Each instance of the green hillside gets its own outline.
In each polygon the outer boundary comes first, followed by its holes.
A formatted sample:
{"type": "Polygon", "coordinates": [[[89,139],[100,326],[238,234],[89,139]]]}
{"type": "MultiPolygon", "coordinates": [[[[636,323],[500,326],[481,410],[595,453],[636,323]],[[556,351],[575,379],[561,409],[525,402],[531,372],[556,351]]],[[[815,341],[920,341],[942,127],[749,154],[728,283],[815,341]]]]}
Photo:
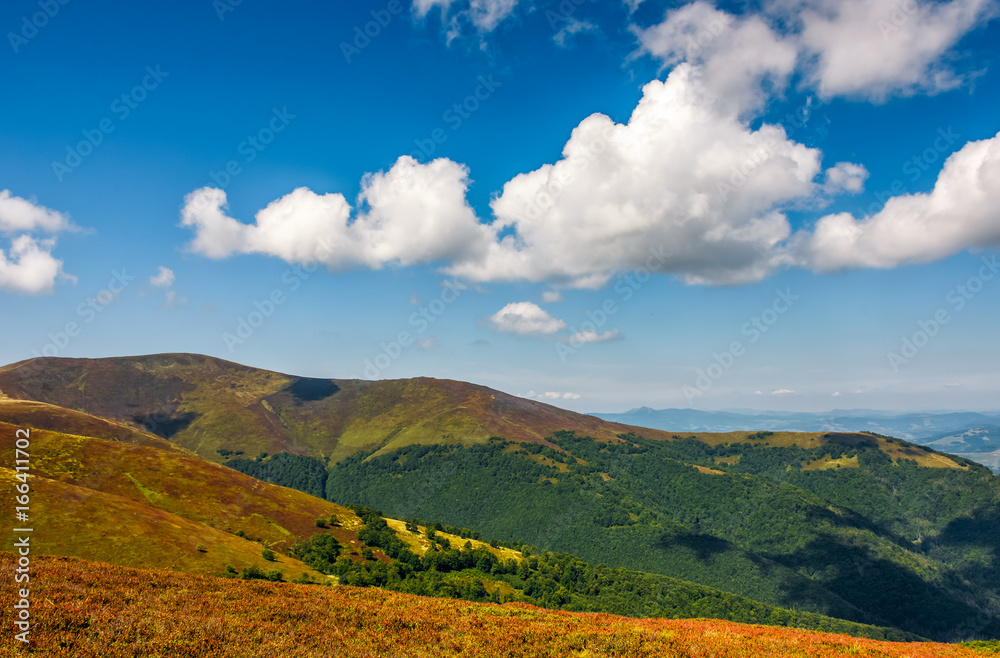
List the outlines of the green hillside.
{"type": "Polygon", "coordinates": [[[377,506],[394,516],[414,515],[475,528],[487,536],[521,539],[543,548],[572,553],[584,559],[698,582],[769,603],[909,630],[939,639],[1000,634],[995,558],[1000,540],[996,513],[1000,479],[980,466],[874,436],[801,435],[799,445],[790,444],[788,436],[765,440],[747,434],[709,443],[692,437],[664,442],[629,436],[616,445],[559,432],[553,439],[560,450],[496,440],[484,446],[409,447],[388,455],[361,454],[332,466],[327,477],[328,498],[377,506]],[[815,463],[851,459],[857,467],[816,469],[815,463]],[[917,458],[934,466],[918,466],[917,458]]]}
{"type": "MultiPolygon", "coordinates": [[[[376,382],[298,378],[195,355],[158,355],[115,359],[37,359],[0,368],[1,412],[37,428],[41,473],[52,480],[109,494],[222,531],[252,536],[309,562],[313,535],[330,535],[338,544],[315,549],[332,564],[342,557],[337,575],[371,584],[409,583],[443,595],[481,597],[478,586],[550,605],[610,606],[567,587],[570,597],[536,598],[526,581],[498,583],[507,572],[465,576],[446,587],[438,577],[412,576],[386,546],[357,537],[361,522],[355,513],[319,499],[375,507],[394,519],[426,518],[530,550],[572,555],[588,564],[695,583],[765,605],[897,629],[941,640],[1000,638],[1000,572],[996,568],[1000,538],[1000,479],[973,462],[887,437],[862,433],[740,432],[678,435],[613,424],[470,384],[425,378],[376,382]],[[80,439],[71,428],[77,421],[104,438],[80,439]],[[325,527],[315,520],[334,516],[341,525],[325,527]]],[[[421,556],[417,574],[442,573],[421,556]]],[[[637,609],[656,608],[646,588],[637,609]]]]}
{"type": "MultiPolygon", "coordinates": [[[[139,568],[158,568],[203,575],[222,574],[227,565],[237,565],[239,569],[255,567],[263,572],[280,571],[285,579],[301,578],[305,573],[316,582],[324,576],[293,557],[279,554],[274,562],[263,559],[261,544],[122,497],[41,477],[31,479],[32,495],[31,551],[35,554],[69,556],[139,568]]],[[[0,485],[6,492],[16,484],[14,471],[0,467],[0,485]]]]}

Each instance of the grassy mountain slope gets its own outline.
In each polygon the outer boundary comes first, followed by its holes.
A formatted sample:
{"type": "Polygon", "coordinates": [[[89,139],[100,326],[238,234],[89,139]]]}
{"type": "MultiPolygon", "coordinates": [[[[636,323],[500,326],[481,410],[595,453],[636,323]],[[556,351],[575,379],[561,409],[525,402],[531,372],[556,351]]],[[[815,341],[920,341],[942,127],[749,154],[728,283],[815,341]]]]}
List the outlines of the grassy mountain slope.
{"type": "MultiPolygon", "coordinates": [[[[190,573],[208,575],[221,573],[227,564],[238,565],[241,569],[252,565],[264,570],[280,569],[286,578],[298,578],[305,572],[318,581],[324,577],[298,560],[281,555],[275,563],[261,558],[261,545],[226,532],[115,495],[35,476],[31,480],[31,545],[33,554],[62,555],[141,568],[156,567],[190,573]]],[[[10,491],[16,482],[10,469],[0,468],[0,487],[10,491]]]]}
{"type": "Polygon", "coordinates": [[[143,445],[181,454],[194,455],[172,442],[128,424],[114,422],[88,414],[37,401],[0,398],[0,420],[12,425],[99,438],[113,441],[143,445]]]}
{"type": "MultiPolygon", "coordinates": [[[[126,499],[138,504],[179,516],[191,522],[231,533],[241,531],[250,537],[264,541],[278,550],[286,550],[297,538],[306,538],[319,530],[315,525],[316,518],[336,515],[343,525],[328,530],[343,544],[357,544],[356,529],[361,523],[350,510],[292,489],[268,484],[225,467],[191,456],[157,448],[44,430],[34,429],[31,433],[32,474],[40,477],[126,499]]],[[[15,426],[0,421],[0,450],[13,451],[15,426]]]]}
{"type": "MultiPolygon", "coordinates": [[[[847,655],[893,658],[974,658],[983,654],[955,645],[877,642],[838,635],[701,620],[638,620],[606,615],[548,611],[521,604],[492,605],[443,600],[353,587],[319,588],[299,585],[229,580],[132,569],[65,558],[34,558],[33,620],[38,630],[32,635],[35,651],[64,655],[109,658],[141,655],[258,657],[285,656],[403,657],[440,656],[498,657],[543,656],[717,657],[732,658],[806,655],[818,658],[847,655]],[[129,597],[109,596],[109,592],[129,592],[129,597]]],[[[14,588],[1,588],[0,607],[12,609],[14,588]]],[[[0,561],[5,572],[12,568],[13,554],[1,552],[0,561]]]]}
{"type": "MultiPolygon", "coordinates": [[[[41,401],[127,423],[133,423],[217,462],[219,449],[242,451],[248,456],[285,451],[339,460],[362,450],[392,449],[418,443],[485,442],[490,436],[502,436],[512,441],[541,442],[556,429],[569,429],[610,441],[618,433],[637,429],[516,397],[473,384],[427,378],[371,382],[302,378],[261,370],[209,357],[186,354],[165,354],[148,356],[98,359],[37,358],[0,368],[0,391],[10,398],[41,401]]],[[[647,432],[651,439],[668,436],[660,432],[647,432]]]]}

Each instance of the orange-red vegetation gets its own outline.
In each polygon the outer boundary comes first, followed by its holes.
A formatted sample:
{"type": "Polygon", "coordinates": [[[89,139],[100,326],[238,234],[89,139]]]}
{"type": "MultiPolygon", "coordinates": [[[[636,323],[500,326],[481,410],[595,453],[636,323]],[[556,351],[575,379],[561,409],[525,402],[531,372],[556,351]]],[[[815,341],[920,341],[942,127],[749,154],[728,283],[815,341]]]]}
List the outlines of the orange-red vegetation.
{"type": "MultiPolygon", "coordinates": [[[[137,570],[68,558],[32,556],[32,648],[39,653],[82,657],[197,656],[271,657],[280,656],[396,657],[451,656],[502,658],[526,656],[563,657],[618,656],[624,658],[728,658],[860,656],[886,658],[974,658],[978,653],[955,645],[889,643],[815,632],[703,620],[640,620],[607,615],[549,611],[522,604],[478,604],[342,586],[327,587],[232,580],[159,571],[137,570]]],[[[13,605],[14,587],[0,587],[0,607],[9,615],[13,605]]],[[[4,573],[12,573],[14,555],[0,552],[4,573]]],[[[3,646],[13,656],[10,622],[3,646]]]]}

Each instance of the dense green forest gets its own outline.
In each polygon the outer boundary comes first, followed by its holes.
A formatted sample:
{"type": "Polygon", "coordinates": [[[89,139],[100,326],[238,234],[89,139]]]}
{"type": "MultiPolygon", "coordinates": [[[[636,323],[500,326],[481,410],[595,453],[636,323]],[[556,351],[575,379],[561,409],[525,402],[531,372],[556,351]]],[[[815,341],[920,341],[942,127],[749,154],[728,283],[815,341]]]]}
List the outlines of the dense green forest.
{"type": "MultiPolygon", "coordinates": [[[[345,549],[331,535],[319,534],[295,545],[290,553],[323,573],[337,575],[342,584],[366,587],[374,586],[414,594],[498,603],[520,601],[547,608],[583,612],[607,612],[635,617],[708,618],[810,629],[892,641],[917,641],[919,636],[894,629],[865,625],[806,612],[794,611],[766,605],[733,594],[674,579],[600,565],[593,566],[571,555],[546,552],[534,555],[529,547],[521,547],[526,559],[502,561],[486,548],[473,549],[470,542],[456,547],[429,527],[425,535],[435,540],[425,555],[417,557],[386,523],[382,512],[365,506],[351,506],[365,523],[358,536],[369,547],[377,547],[392,559],[390,564],[377,560],[368,548],[361,549],[367,560],[350,560],[345,549]]],[[[446,528],[450,534],[472,535],[476,532],[459,528],[446,528]]],[[[417,533],[416,522],[407,526],[417,533]]]]}
{"type": "Polygon", "coordinates": [[[230,460],[229,465],[279,484],[315,489],[321,469],[326,473],[325,494],[332,501],[374,506],[397,518],[418,516],[475,529],[486,537],[527,542],[543,549],[577,556],[585,561],[695,582],[767,604],[882,626],[891,626],[932,638],[949,640],[1000,636],[998,584],[993,562],[1000,539],[996,502],[1000,497],[997,478],[984,467],[962,461],[963,469],[923,468],[906,459],[894,460],[878,448],[877,437],[810,448],[761,445],[768,433],[747,434],[745,441],[714,446],[691,437],[652,442],[630,434],[617,444],[557,431],[551,439],[559,448],[494,439],[485,445],[407,446],[389,454],[359,453],[329,467],[309,457],[230,460]],[[857,467],[807,471],[803,466],[822,457],[857,459],[857,467]]]}
{"type": "Polygon", "coordinates": [[[326,463],[318,459],[286,453],[280,453],[266,459],[266,453],[254,459],[236,458],[228,460],[227,465],[248,475],[267,482],[296,489],[320,498],[325,496],[327,473],[326,463]]]}

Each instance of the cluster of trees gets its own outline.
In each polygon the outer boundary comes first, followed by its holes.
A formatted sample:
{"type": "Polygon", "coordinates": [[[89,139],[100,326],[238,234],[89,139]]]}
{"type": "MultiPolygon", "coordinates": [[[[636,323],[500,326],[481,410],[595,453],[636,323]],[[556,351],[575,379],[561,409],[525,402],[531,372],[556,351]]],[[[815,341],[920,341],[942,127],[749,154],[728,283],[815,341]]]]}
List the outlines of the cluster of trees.
{"type": "Polygon", "coordinates": [[[813,629],[895,641],[913,641],[916,636],[893,629],[881,628],[763,604],[739,596],[673,579],[602,565],[593,566],[571,555],[543,551],[536,555],[525,546],[526,559],[502,559],[485,547],[474,548],[468,541],[459,549],[436,543],[422,556],[417,556],[386,524],[380,511],[364,506],[353,507],[365,523],[358,536],[366,545],[379,548],[390,560],[367,559],[355,562],[339,552],[344,548],[329,535],[318,534],[294,547],[292,554],[323,573],[337,575],[343,585],[382,588],[421,595],[495,602],[521,601],[547,608],[589,612],[607,612],[629,616],[678,618],[701,617],[813,629]]]}
{"type": "Polygon", "coordinates": [[[227,578],[238,578],[246,580],[266,580],[272,582],[283,582],[283,572],[277,569],[265,571],[255,565],[251,565],[243,569],[242,573],[230,564],[226,564],[225,568],[221,576],[227,578]]]}

